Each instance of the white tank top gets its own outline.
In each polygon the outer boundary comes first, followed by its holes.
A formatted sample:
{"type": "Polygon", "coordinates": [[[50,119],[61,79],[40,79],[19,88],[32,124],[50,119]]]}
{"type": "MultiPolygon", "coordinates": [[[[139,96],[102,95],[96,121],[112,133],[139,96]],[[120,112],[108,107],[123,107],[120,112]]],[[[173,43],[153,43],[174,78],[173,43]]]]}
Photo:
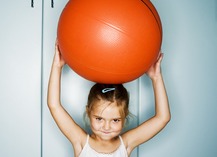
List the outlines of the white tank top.
{"type": "Polygon", "coordinates": [[[88,134],[86,143],[79,156],[80,157],[128,157],[126,149],[122,139],[121,136],[119,136],[121,143],[118,149],[111,153],[100,153],[90,147],[89,142],[89,136],[88,134]]]}

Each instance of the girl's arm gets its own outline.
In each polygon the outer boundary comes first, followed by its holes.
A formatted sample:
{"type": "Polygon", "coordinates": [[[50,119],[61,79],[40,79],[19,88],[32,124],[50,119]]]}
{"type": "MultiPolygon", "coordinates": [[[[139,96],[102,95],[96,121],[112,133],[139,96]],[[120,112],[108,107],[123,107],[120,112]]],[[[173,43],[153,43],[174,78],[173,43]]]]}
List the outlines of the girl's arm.
{"type": "Polygon", "coordinates": [[[147,72],[146,74],[149,76],[152,81],[154,91],[155,99],[155,115],[151,118],[148,120],[144,122],[136,128],[127,132],[122,136],[125,140],[126,145],[128,152],[131,152],[134,148],[150,139],[163,129],[170,120],[170,112],[168,99],[165,88],[160,66],[163,55],[161,52],[160,55],[156,63],[153,65],[151,67],[147,72]]]}
{"type": "Polygon", "coordinates": [[[62,69],[65,63],[58,49],[58,47],[56,44],[56,51],[54,57],[52,66],[50,76],[48,87],[48,92],[47,103],[51,113],[56,123],[62,132],[70,141],[75,148],[76,146],[75,150],[77,150],[82,149],[81,145],[81,141],[85,141],[86,137],[86,133],[78,126],[67,112],[62,106],[60,100],[60,89],[61,75],[62,69]]]}

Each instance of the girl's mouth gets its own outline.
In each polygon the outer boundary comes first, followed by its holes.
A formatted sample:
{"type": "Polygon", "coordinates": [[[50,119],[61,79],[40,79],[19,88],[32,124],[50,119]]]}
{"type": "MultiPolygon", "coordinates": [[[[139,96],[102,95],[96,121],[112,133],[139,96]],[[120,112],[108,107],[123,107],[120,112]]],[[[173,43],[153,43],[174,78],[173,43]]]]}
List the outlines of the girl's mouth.
{"type": "Polygon", "coordinates": [[[104,134],[110,134],[112,132],[102,131],[104,134]]]}

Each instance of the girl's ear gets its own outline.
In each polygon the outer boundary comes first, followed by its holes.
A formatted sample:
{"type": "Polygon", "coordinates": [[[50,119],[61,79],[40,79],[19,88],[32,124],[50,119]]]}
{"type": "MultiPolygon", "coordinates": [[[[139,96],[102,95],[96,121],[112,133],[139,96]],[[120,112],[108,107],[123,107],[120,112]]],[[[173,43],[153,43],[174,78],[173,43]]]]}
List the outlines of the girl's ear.
{"type": "Polygon", "coordinates": [[[86,107],[86,113],[89,118],[89,109],[87,105],[86,107]]]}
{"type": "Polygon", "coordinates": [[[85,110],[87,114],[88,112],[88,107],[86,105],[86,110],[85,110]]]}
{"type": "Polygon", "coordinates": [[[84,111],[83,118],[84,124],[84,128],[87,132],[91,133],[90,126],[90,121],[89,117],[87,113],[87,109],[85,113],[84,111]]]}

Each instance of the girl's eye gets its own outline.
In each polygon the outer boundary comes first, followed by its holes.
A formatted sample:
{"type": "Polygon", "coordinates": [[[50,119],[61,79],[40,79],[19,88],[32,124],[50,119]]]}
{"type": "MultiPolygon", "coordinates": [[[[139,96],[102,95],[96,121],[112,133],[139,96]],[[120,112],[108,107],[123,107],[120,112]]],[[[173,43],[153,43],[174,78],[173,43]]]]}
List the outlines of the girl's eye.
{"type": "Polygon", "coordinates": [[[116,123],[120,122],[120,119],[114,119],[113,121],[116,123]]]}
{"type": "Polygon", "coordinates": [[[99,117],[96,118],[97,121],[101,121],[103,119],[99,117]]]}

